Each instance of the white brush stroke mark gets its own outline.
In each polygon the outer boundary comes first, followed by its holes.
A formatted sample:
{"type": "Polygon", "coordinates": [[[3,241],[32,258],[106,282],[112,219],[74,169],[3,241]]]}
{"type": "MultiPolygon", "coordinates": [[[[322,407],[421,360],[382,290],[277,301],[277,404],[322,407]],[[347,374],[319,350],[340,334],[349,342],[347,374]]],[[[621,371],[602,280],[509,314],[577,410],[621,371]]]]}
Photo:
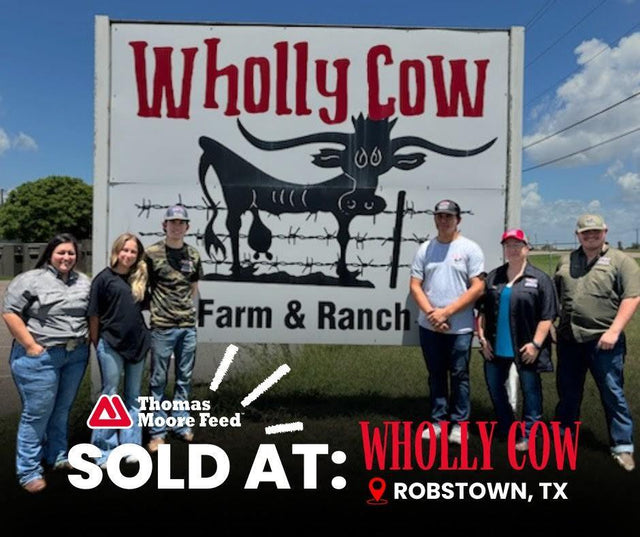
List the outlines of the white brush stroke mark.
{"type": "Polygon", "coordinates": [[[241,401],[241,405],[245,407],[252,403],[256,399],[281,379],[284,375],[288,374],[291,370],[288,365],[285,364],[281,366],[262,382],[249,394],[241,401]]]}
{"type": "Polygon", "coordinates": [[[223,357],[210,384],[209,389],[212,391],[216,391],[232,362],[239,348],[231,343],[227,348],[223,357]]]}
{"type": "Polygon", "coordinates": [[[291,423],[279,424],[265,427],[265,434],[276,434],[288,432],[303,431],[303,422],[293,422],[291,423]]]}

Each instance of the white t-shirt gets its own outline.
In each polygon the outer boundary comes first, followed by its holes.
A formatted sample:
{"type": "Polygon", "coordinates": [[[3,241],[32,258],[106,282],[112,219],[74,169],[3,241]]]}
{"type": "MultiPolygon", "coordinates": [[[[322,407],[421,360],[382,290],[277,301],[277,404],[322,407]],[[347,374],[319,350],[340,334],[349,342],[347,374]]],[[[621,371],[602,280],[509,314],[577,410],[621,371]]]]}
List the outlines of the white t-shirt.
{"type": "MultiPolygon", "coordinates": [[[[459,235],[455,240],[449,243],[442,243],[435,239],[427,241],[420,245],[414,259],[411,269],[411,276],[418,279],[422,280],[422,287],[431,305],[437,308],[442,308],[453,302],[469,288],[471,278],[479,276],[485,272],[484,263],[484,254],[476,242],[459,235]]],[[[473,304],[452,316],[448,320],[451,329],[446,333],[457,334],[471,332],[474,328],[474,321],[473,304]]],[[[424,312],[420,310],[418,321],[421,326],[428,329],[433,329],[424,312]]]]}

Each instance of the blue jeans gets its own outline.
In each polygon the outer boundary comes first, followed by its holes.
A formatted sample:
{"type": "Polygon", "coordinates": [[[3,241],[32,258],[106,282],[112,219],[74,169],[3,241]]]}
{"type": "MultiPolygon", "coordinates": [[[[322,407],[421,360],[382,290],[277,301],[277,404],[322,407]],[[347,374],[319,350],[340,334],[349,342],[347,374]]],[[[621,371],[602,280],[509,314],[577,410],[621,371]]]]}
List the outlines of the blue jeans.
{"type": "Polygon", "coordinates": [[[19,483],[23,485],[43,476],[42,459],[49,465],[67,460],[69,414],[88,364],[89,348],[87,344],[82,344],[71,351],[59,346],[45,349],[39,356],[28,356],[23,346],[14,340],[10,356],[10,365],[13,378],[22,401],[22,411],[18,427],[16,451],[16,471],[19,483]]]}
{"type": "MultiPolygon", "coordinates": [[[[513,409],[509,401],[506,384],[513,360],[499,357],[495,357],[491,360],[485,360],[484,365],[485,378],[490,396],[492,400],[498,423],[498,433],[504,435],[508,434],[509,430],[515,419],[513,409]]],[[[518,367],[518,375],[523,396],[523,420],[525,424],[525,430],[524,439],[528,439],[531,428],[534,422],[541,420],[543,403],[540,373],[530,368],[518,367]]]]}
{"type": "Polygon", "coordinates": [[[430,393],[431,415],[431,422],[444,421],[448,420],[454,423],[468,420],[470,413],[470,395],[469,364],[471,352],[472,333],[458,334],[449,334],[439,333],[419,327],[420,342],[428,373],[428,380],[430,393]],[[451,385],[451,400],[449,403],[449,381],[451,385]]]}
{"type": "Polygon", "coordinates": [[[599,391],[606,418],[611,449],[612,453],[633,452],[633,420],[623,391],[624,379],[623,370],[627,344],[623,333],[612,350],[603,350],[596,347],[598,340],[582,343],[570,342],[560,339],[557,344],[558,363],[556,380],[559,399],[556,409],[556,416],[563,426],[575,430],[574,422],[579,420],[585,380],[588,369],[591,373],[599,391]]]}
{"type": "MultiPolygon", "coordinates": [[[[150,395],[158,404],[167,398],[165,394],[168,380],[169,364],[173,354],[175,365],[175,382],[173,394],[173,408],[169,415],[178,418],[187,418],[190,414],[188,409],[179,407],[188,405],[191,390],[192,376],[195,359],[197,339],[196,328],[188,328],[154,329],[151,332],[151,362],[150,395]]],[[[153,412],[154,423],[149,430],[150,438],[164,437],[168,431],[164,422],[168,416],[166,411],[160,409],[153,412]],[[155,418],[162,418],[162,423],[155,424],[155,418]]],[[[190,428],[183,424],[172,429],[176,434],[181,435],[190,432],[190,428]]]]}
{"type": "Polygon", "coordinates": [[[142,430],[138,423],[138,416],[140,405],[139,398],[141,391],[141,386],[145,363],[144,359],[137,362],[127,361],[114,350],[104,339],[100,337],[97,347],[97,359],[100,367],[102,383],[102,394],[111,396],[117,394],[121,378],[124,373],[124,404],[133,422],[132,426],[127,429],[93,429],[91,443],[102,450],[102,456],[95,461],[98,465],[105,463],[111,451],[120,444],[131,443],[140,445],[142,441],[142,430]]]}

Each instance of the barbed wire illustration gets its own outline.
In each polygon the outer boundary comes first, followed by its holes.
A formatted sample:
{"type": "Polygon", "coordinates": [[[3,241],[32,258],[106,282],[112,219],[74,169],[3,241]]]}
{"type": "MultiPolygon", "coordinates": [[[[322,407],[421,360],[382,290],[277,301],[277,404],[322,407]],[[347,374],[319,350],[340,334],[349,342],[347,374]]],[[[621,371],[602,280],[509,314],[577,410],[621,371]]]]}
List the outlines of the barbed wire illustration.
{"type": "MultiPolygon", "coordinates": [[[[433,214],[432,209],[418,209],[412,201],[405,200],[405,191],[399,191],[395,210],[387,208],[377,215],[372,216],[375,225],[376,216],[395,216],[396,221],[390,236],[358,232],[349,237],[349,242],[355,245],[356,250],[365,252],[367,243],[375,243],[381,247],[389,244],[393,244],[393,252],[388,262],[380,262],[358,256],[356,261],[347,262],[347,266],[358,270],[360,274],[364,274],[365,269],[381,269],[391,272],[390,286],[395,288],[398,270],[410,268],[410,264],[399,262],[400,244],[405,243],[421,244],[429,239],[429,235],[423,236],[413,233],[408,236],[402,236],[402,224],[405,219],[412,219],[419,216],[433,214]]],[[[286,260],[271,256],[267,259],[260,259],[257,251],[253,256],[249,253],[244,253],[240,262],[242,266],[265,269],[266,273],[296,267],[303,273],[310,273],[315,269],[336,269],[339,259],[329,261],[307,257],[303,260],[286,260]]],[[[337,240],[338,232],[329,230],[323,226],[323,233],[306,233],[301,231],[301,227],[289,226],[288,232],[273,233],[272,239],[286,242],[290,246],[302,241],[321,241],[328,245],[337,240]]],[[[155,202],[144,197],[141,202],[135,204],[139,218],[150,218],[152,213],[163,211],[174,204],[155,202]]],[[[213,211],[227,211],[226,207],[219,203],[212,206],[206,203],[187,204],[182,201],[182,196],[178,196],[178,203],[182,205],[189,211],[204,212],[208,221],[213,211]]],[[[232,265],[232,260],[214,258],[202,259],[203,264],[212,268],[213,274],[219,274],[221,270],[232,265]]],[[[200,246],[204,246],[204,233],[198,230],[186,234],[185,238],[191,239],[200,246]]],[[[140,236],[156,237],[160,238],[164,236],[164,232],[159,230],[151,232],[139,232],[140,236]]],[[[231,236],[227,233],[217,233],[222,242],[229,242],[231,236]]],[[[306,222],[312,218],[317,221],[318,213],[311,213],[306,216],[306,222]]],[[[248,234],[239,234],[239,238],[244,241],[248,240],[248,234]]],[[[268,214],[267,217],[281,219],[279,215],[268,214]]],[[[465,212],[473,214],[470,210],[465,212]]]]}
{"type": "MultiPolygon", "coordinates": [[[[165,204],[155,203],[149,200],[143,198],[141,203],[134,204],[138,211],[138,217],[145,215],[148,219],[153,211],[164,211],[174,204],[165,204]]],[[[206,216],[208,219],[213,208],[223,212],[228,210],[219,202],[215,203],[214,207],[204,204],[185,204],[179,199],[178,204],[183,205],[187,210],[202,211],[206,211],[206,216]]],[[[429,215],[433,214],[433,209],[415,209],[413,201],[408,201],[404,206],[403,213],[411,218],[420,215],[429,215]]],[[[386,209],[379,214],[384,214],[395,215],[396,211],[386,209]]],[[[313,217],[317,218],[318,213],[311,213],[306,218],[307,220],[313,217]]],[[[269,218],[279,218],[279,216],[268,214],[269,218]]],[[[473,214],[472,211],[460,211],[464,213],[473,214]]]]}

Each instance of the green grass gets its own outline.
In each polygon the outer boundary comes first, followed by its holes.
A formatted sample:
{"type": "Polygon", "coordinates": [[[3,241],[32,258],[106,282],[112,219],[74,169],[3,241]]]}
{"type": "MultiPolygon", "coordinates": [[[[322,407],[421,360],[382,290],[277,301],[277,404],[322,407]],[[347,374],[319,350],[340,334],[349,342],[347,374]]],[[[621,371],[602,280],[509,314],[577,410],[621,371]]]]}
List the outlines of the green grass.
{"type": "MultiPolygon", "coordinates": [[[[545,253],[539,252],[534,255],[529,255],[529,261],[534,265],[548,273],[549,275],[553,275],[558,262],[562,254],[555,252],[551,252],[545,253]]],[[[634,257],[635,261],[640,265],[640,257],[634,257]]]]}
{"type": "MultiPolygon", "coordinates": [[[[504,441],[495,441],[492,447],[494,470],[486,472],[414,471],[369,471],[364,468],[360,421],[367,421],[379,427],[385,419],[419,422],[428,418],[427,372],[418,347],[307,345],[294,352],[287,345],[254,353],[252,366],[228,375],[214,394],[205,381],[194,386],[194,399],[211,399],[214,415],[242,414],[242,429],[205,428],[196,430],[197,443],[213,443],[223,448],[231,458],[232,472],[225,486],[211,491],[160,491],[153,480],[137,491],[123,491],[106,482],[96,491],[80,491],[70,486],[63,477],[52,476],[48,489],[38,501],[38,513],[57,512],[72,503],[75,514],[88,512],[98,504],[109,511],[112,522],[131,516],[119,511],[125,504],[148,517],[161,505],[169,506],[166,515],[203,522],[209,515],[222,524],[220,516],[234,528],[271,519],[273,512],[304,513],[315,527],[331,520],[333,514],[342,513],[362,526],[370,522],[380,528],[392,512],[403,520],[413,517],[423,519],[426,506],[437,506],[439,515],[429,529],[444,528],[454,518],[458,527],[477,525],[479,517],[500,516],[505,524],[517,523],[533,511],[546,514],[537,521],[528,518],[530,527],[554,515],[585,517],[609,517],[612,509],[628,513],[628,517],[607,519],[611,530],[617,520],[638,520],[637,507],[640,496],[639,472],[625,473],[609,458],[606,426],[598,394],[591,377],[587,379],[582,409],[582,423],[577,471],[558,470],[550,466],[541,472],[528,468],[520,473],[509,467],[504,441]],[[366,504],[369,478],[380,475],[386,478],[390,488],[392,481],[527,481],[535,484],[545,481],[568,482],[569,501],[523,503],[445,502],[430,504],[424,501],[395,504],[385,511],[373,511],[366,504]],[[292,491],[276,491],[271,483],[254,492],[242,489],[259,444],[276,444],[286,469],[292,491]],[[348,455],[344,466],[320,464],[318,470],[318,490],[303,490],[300,457],[291,454],[291,444],[328,444],[331,451],[342,450],[348,455]],[[288,364],[292,371],[248,408],[241,407],[240,401],[282,363],[288,364]],[[305,429],[300,432],[266,436],[264,426],[302,420],[305,429]],[[345,476],[349,486],[343,491],[333,490],[329,484],[333,475],[345,476]]],[[[0,418],[0,433],[5,440],[0,446],[0,479],[9,498],[9,510],[29,509],[25,496],[15,483],[14,462],[15,434],[18,416],[0,418]]],[[[629,354],[625,368],[626,392],[633,415],[640,420],[640,320],[637,315],[627,328],[629,354]]],[[[493,420],[493,411],[484,381],[481,356],[474,349],[471,363],[472,421],[493,420]]],[[[91,436],[85,422],[92,406],[88,374],[72,414],[71,443],[88,442],[91,436]]],[[[557,400],[554,373],[543,374],[544,418],[550,421],[557,400]]],[[[177,475],[187,475],[187,450],[184,444],[172,440],[172,457],[177,475]]],[[[532,262],[551,273],[557,256],[532,256],[532,262]]],[[[479,456],[482,447],[476,435],[471,437],[469,452],[479,456]]],[[[222,357],[198,357],[218,362],[222,357]]],[[[459,455],[459,448],[453,448],[451,457],[459,455]]]]}
{"type": "Polygon", "coordinates": [[[540,253],[535,255],[530,255],[528,259],[535,266],[539,268],[544,271],[552,277],[556,267],[561,255],[557,253],[553,253],[545,254],[540,253]]]}

